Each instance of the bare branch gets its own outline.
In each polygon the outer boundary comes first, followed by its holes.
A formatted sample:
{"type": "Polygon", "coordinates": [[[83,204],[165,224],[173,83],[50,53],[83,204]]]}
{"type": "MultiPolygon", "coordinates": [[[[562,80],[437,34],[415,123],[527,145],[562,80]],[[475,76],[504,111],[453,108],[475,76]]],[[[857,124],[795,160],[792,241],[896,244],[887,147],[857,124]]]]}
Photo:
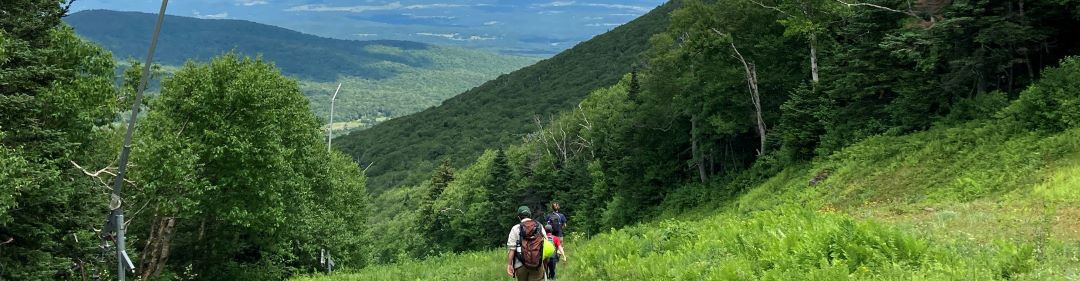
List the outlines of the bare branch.
{"type": "Polygon", "coordinates": [[[365,173],[366,174],[368,169],[374,164],[374,161],[373,161],[367,165],[368,166],[363,169],[363,173],[365,173]]]}
{"type": "Polygon", "coordinates": [[[146,200],[146,201],[142,207],[141,207],[135,212],[129,216],[129,219],[124,222],[126,228],[129,223],[142,212],[144,211],[151,201],[150,200],[146,200]]]}
{"type": "Polygon", "coordinates": [[[870,3],[858,2],[846,2],[843,0],[836,0],[836,1],[849,7],[864,6],[886,11],[908,15],[919,19],[924,20],[914,12],[909,9],[908,11],[903,11],[874,4],[870,3]]]}
{"type": "Polygon", "coordinates": [[[592,126],[591,122],[588,119],[580,103],[578,105],[578,110],[577,110],[581,115],[584,122],[584,124],[580,124],[582,127],[588,130],[591,130],[592,126]]]}
{"type": "Polygon", "coordinates": [[[731,46],[740,61],[744,66],[747,81],[755,111],[755,114],[758,132],[760,137],[760,149],[757,150],[759,156],[763,155],[765,152],[766,127],[762,116],[761,103],[758,87],[758,80],[756,74],[756,69],[754,64],[746,61],[733,42],[732,41],[731,46]]]}
{"type": "MultiPolygon", "coordinates": [[[[85,168],[81,166],[74,161],[69,161],[74,167],[82,171],[86,175],[91,177],[95,179],[107,189],[109,189],[109,184],[102,178],[102,174],[106,174],[111,176],[115,178],[116,176],[115,172],[113,172],[116,168],[111,166],[111,165],[94,172],[90,172],[85,168]]],[[[135,182],[124,178],[124,182],[136,186],[135,182]]]]}
{"type": "Polygon", "coordinates": [[[792,16],[792,15],[774,6],[769,6],[756,0],[750,0],[750,2],[754,3],[764,8],[774,10],[778,12],[787,16],[792,16]]]}

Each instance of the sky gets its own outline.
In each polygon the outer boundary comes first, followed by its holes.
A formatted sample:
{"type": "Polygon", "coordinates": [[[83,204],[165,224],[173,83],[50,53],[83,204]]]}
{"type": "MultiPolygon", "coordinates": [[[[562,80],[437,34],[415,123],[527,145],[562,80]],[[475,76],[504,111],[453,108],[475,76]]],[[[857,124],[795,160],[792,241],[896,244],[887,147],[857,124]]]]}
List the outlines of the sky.
{"type": "MultiPolygon", "coordinates": [[[[567,0],[563,1],[541,0],[355,0],[351,1],[331,0],[174,0],[169,2],[167,14],[212,19],[239,19],[278,26],[316,35],[343,39],[366,40],[379,40],[384,39],[418,41],[427,43],[489,49],[505,53],[549,56],[631,20],[662,4],[664,0],[567,0]]],[[[76,0],[72,6],[73,11],[102,9],[156,13],[160,9],[161,0],[76,0]]]]}

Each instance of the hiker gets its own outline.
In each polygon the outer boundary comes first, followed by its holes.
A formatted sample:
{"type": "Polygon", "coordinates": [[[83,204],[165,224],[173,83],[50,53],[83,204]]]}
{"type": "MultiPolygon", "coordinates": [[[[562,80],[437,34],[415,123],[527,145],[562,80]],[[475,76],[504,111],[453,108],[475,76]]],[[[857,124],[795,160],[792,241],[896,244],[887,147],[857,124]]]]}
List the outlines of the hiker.
{"type": "Polygon", "coordinates": [[[551,241],[555,247],[557,253],[549,259],[546,265],[547,270],[547,274],[548,280],[556,280],[556,263],[560,261],[566,261],[566,257],[561,242],[561,238],[552,234],[552,230],[553,226],[549,224],[544,226],[547,233],[547,239],[551,241]]]}
{"type": "Polygon", "coordinates": [[[559,202],[552,202],[551,205],[553,212],[546,217],[546,224],[551,225],[553,234],[561,239],[564,235],[563,231],[565,230],[567,220],[564,214],[559,212],[559,202]]]}
{"type": "Polygon", "coordinates": [[[520,281],[540,281],[545,279],[544,273],[543,247],[547,234],[539,222],[531,219],[531,210],[526,206],[520,206],[517,210],[517,217],[520,223],[513,226],[508,235],[507,245],[508,249],[508,262],[506,270],[508,274],[520,281]]]}

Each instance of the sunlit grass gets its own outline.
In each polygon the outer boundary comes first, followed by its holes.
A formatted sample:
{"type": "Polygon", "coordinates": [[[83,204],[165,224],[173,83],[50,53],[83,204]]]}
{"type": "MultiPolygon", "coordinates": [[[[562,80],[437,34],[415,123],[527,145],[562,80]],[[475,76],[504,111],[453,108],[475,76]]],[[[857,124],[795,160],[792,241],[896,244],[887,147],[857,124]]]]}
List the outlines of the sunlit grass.
{"type": "MultiPolygon", "coordinates": [[[[812,164],[790,167],[718,208],[692,210],[668,220],[650,222],[588,238],[573,237],[567,247],[569,262],[560,264],[560,280],[1024,280],[1080,280],[1080,128],[1049,135],[1013,131],[1001,124],[973,122],[904,136],[881,136],[868,139],[812,164]],[[812,186],[809,181],[816,177],[823,178],[812,186]]],[[[298,280],[504,280],[504,251],[494,250],[442,256],[426,260],[369,267],[346,274],[303,278],[298,280]]]]}

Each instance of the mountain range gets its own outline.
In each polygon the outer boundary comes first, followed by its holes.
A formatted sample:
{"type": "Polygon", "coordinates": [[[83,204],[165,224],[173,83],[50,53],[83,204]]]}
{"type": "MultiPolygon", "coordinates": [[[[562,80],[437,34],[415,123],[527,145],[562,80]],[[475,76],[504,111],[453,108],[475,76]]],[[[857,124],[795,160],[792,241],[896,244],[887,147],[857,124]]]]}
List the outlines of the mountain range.
{"type": "MultiPolygon", "coordinates": [[[[380,0],[351,1],[339,0],[194,0],[169,2],[168,14],[209,19],[240,19],[278,26],[320,36],[342,39],[377,40],[406,40],[433,44],[483,48],[511,54],[523,54],[547,57],[640,16],[664,2],[663,0],[588,0],[584,1],[558,0],[380,0]]],[[[96,9],[149,12],[157,12],[161,2],[157,0],[80,0],[74,2],[72,9],[76,11],[96,9]]]]}
{"type": "MultiPolygon", "coordinates": [[[[338,83],[343,84],[335,109],[335,120],[353,121],[353,127],[366,127],[378,121],[400,116],[437,105],[443,100],[502,74],[535,62],[535,58],[503,55],[488,51],[433,45],[425,43],[395,40],[345,40],[322,37],[244,20],[206,19],[176,16],[166,16],[155,54],[155,62],[168,66],[178,66],[188,60],[205,61],[216,55],[232,51],[274,62],[285,74],[297,78],[318,116],[327,116],[329,99],[338,83]]],[[[65,20],[79,35],[97,43],[111,51],[118,60],[144,58],[155,19],[155,14],[104,10],[87,10],[70,14],[65,20]]]]}

